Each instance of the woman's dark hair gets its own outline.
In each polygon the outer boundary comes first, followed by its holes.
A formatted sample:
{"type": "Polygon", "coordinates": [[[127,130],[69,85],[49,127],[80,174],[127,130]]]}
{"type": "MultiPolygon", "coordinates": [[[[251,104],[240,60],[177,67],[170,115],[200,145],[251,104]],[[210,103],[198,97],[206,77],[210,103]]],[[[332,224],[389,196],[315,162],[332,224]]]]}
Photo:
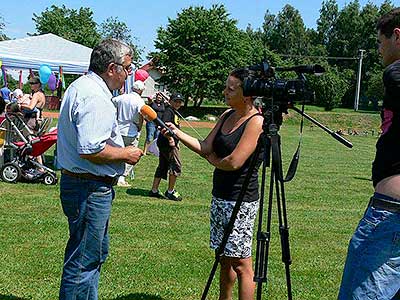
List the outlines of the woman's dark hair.
{"type": "Polygon", "coordinates": [[[6,103],[2,96],[0,96],[0,114],[4,112],[6,104],[6,103]]]}
{"type": "Polygon", "coordinates": [[[245,79],[245,78],[249,76],[249,70],[246,68],[238,68],[234,70],[228,75],[235,77],[241,81],[241,86],[245,79]]]}
{"type": "Polygon", "coordinates": [[[396,8],[383,15],[378,21],[376,27],[377,30],[387,38],[391,37],[395,28],[400,28],[400,8],[396,8]]]}

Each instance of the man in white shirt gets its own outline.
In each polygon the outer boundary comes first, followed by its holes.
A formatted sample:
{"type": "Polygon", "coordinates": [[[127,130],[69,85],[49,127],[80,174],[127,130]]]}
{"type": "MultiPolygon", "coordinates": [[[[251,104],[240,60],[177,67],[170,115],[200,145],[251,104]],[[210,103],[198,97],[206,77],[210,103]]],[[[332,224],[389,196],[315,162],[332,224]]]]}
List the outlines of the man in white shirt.
{"type": "MultiPolygon", "coordinates": [[[[143,99],[140,97],[145,88],[143,81],[135,81],[132,88],[132,93],[127,94],[123,94],[114,98],[113,100],[117,108],[117,116],[118,124],[125,146],[131,145],[138,148],[140,133],[143,123],[143,118],[140,112],[141,107],[145,104],[143,99]]],[[[119,177],[118,184],[116,185],[123,187],[130,187],[130,184],[126,181],[126,177],[129,176],[133,179],[133,165],[126,164],[124,175],[119,177]]]]}
{"type": "Polygon", "coordinates": [[[98,288],[101,268],[109,253],[109,236],[108,231],[112,205],[115,194],[113,187],[124,170],[125,163],[136,164],[143,154],[141,150],[132,146],[124,147],[116,118],[116,109],[112,101],[112,91],[122,87],[126,79],[132,72],[131,64],[133,51],[129,46],[117,40],[109,39],[103,41],[92,50],[88,74],[81,76],[70,85],[66,91],[62,102],[58,122],[57,153],[58,161],[62,169],[60,183],[60,197],[63,211],[68,220],[68,241],[65,249],[63,270],[59,296],[59,300],[98,300],[98,288]]]}

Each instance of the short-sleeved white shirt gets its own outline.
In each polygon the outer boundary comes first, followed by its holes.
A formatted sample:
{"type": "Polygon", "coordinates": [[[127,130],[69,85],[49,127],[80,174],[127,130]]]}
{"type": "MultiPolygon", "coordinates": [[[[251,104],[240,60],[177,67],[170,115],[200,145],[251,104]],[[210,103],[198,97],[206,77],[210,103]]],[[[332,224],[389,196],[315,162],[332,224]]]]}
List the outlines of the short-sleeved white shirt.
{"type": "Polygon", "coordinates": [[[120,133],[116,117],[116,109],[112,101],[112,95],[106,84],[102,78],[92,71],[74,81],[67,89],[62,100],[58,122],[58,130],[57,151],[58,161],[63,169],[78,173],[90,173],[100,176],[117,176],[123,174],[124,170],[124,162],[117,162],[102,164],[95,164],[86,159],[81,158],[79,154],[92,154],[97,153],[104,149],[106,144],[116,147],[124,147],[123,139],[120,133]]]}
{"type": "Polygon", "coordinates": [[[117,118],[121,135],[124,136],[134,137],[138,135],[138,127],[140,114],[140,110],[145,103],[139,94],[135,92],[131,93],[125,94],[115,97],[113,100],[117,107],[117,118]]]}

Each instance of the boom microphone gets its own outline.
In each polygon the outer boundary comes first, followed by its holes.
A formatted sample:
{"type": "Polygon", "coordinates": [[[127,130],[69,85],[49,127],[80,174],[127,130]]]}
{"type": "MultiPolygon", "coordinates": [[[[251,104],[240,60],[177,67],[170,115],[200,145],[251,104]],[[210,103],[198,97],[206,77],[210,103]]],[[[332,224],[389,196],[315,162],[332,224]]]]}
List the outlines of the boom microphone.
{"type": "Polygon", "coordinates": [[[275,70],[278,71],[293,71],[297,73],[314,74],[321,74],[325,72],[325,68],[318,64],[314,64],[316,65],[301,65],[289,67],[276,67],[275,70]]]}
{"type": "Polygon", "coordinates": [[[144,118],[148,121],[152,121],[159,127],[166,129],[168,133],[168,135],[172,137],[176,140],[178,140],[178,139],[175,134],[161,119],[157,117],[157,113],[149,106],[144,104],[140,110],[140,112],[144,118]]]}

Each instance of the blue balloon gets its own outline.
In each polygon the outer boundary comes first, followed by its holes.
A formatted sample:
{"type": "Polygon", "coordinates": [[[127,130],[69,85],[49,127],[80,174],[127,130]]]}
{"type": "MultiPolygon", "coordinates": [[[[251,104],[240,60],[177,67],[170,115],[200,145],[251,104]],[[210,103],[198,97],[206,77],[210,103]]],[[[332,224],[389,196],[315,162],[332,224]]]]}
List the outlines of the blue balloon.
{"type": "Polygon", "coordinates": [[[42,84],[46,84],[48,81],[52,73],[50,66],[45,64],[42,64],[39,69],[39,77],[40,81],[42,84]]]}

